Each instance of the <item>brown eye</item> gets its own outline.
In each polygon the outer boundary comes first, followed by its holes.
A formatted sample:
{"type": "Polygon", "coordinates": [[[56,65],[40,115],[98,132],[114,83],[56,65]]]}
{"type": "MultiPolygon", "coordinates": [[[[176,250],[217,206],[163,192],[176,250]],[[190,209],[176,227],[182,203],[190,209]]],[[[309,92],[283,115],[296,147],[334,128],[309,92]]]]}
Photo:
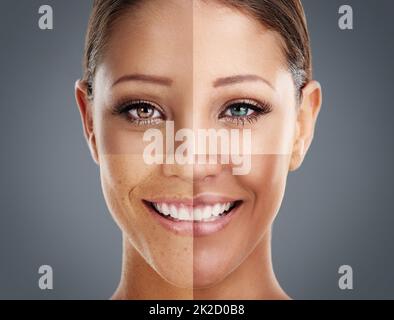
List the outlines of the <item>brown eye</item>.
{"type": "Polygon", "coordinates": [[[133,100],[126,103],[118,105],[114,107],[113,111],[115,115],[119,115],[123,117],[130,122],[136,125],[156,125],[161,123],[166,120],[165,112],[161,111],[161,107],[155,103],[145,100],[133,100]]]}
{"type": "Polygon", "coordinates": [[[163,117],[162,113],[153,105],[147,102],[146,102],[140,101],[142,102],[134,102],[128,106],[126,110],[125,111],[132,120],[136,120],[145,121],[162,119],[163,117]]]}
{"type": "Polygon", "coordinates": [[[137,107],[136,111],[139,118],[140,117],[142,119],[147,119],[152,117],[154,113],[154,108],[151,106],[147,104],[141,104],[141,106],[137,107]]]}

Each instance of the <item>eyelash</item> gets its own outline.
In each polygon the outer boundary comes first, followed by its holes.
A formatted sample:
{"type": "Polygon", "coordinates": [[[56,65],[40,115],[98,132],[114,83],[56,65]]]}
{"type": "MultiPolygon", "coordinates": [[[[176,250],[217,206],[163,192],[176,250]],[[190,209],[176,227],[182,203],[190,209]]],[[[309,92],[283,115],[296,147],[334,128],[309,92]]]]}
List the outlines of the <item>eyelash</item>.
{"type": "Polygon", "coordinates": [[[163,120],[167,120],[165,118],[164,112],[162,112],[159,106],[149,101],[145,100],[138,99],[138,100],[129,101],[116,106],[112,112],[116,115],[120,115],[125,117],[134,124],[142,126],[146,125],[150,125],[157,124],[163,120]],[[136,110],[143,105],[147,105],[154,110],[153,112],[157,111],[163,119],[159,118],[141,119],[136,118],[132,118],[132,116],[130,113],[131,110],[136,110]]]}
{"type": "Polygon", "coordinates": [[[256,122],[260,117],[271,112],[272,111],[272,107],[269,103],[265,102],[258,102],[252,99],[238,99],[229,102],[223,107],[223,111],[219,115],[220,118],[230,122],[238,126],[245,126],[246,121],[251,124],[256,122]],[[248,109],[252,110],[253,114],[245,116],[226,116],[225,114],[228,109],[236,105],[242,105],[248,109]]]}
{"type": "MultiPolygon", "coordinates": [[[[265,102],[258,102],[252,99],[238,99],[229,102],[221,109],[223,109],[219,114],[219,119],[224,119],[229,122],[238,126],[244,126],[246,122],[251,124],[257,121],[262,116],[271,112],[272,108],[270,104],[265,102]],[[236,105],[242,105],[249,110],[253,110],[253,114],[242,116],[231,116],[225,115],[226,111],[231,107],[236,105]]],[[[152,102],[145,100],[138,99],[117,105],[113,110],[114,115],[123,115],[134,124],[142,126],[156,124],[166,120],[165,114],[164,113],[159,106],[152,102]],[[160,114],[161,118],[155,118],[143,119],[133,118],[129,111],[136,110],[143,105],[146,105],[153,109],[153,113],[157,111],[160,114]]]]}

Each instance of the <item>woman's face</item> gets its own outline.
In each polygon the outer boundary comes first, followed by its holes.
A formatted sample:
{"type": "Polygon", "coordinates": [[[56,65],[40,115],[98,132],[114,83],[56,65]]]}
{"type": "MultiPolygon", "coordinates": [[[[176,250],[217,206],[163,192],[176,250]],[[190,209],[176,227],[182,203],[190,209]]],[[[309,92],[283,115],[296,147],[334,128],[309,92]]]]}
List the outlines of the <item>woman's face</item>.
{"type": "Polygon", "coordinates": [[[147,1],[137,10],[125,15],[115,24],[103,57],[96,72],[93,90],[94,96],[91,106],[94,136],[91,142],[98,155],[103,192],[110,211],[125,236],[154,270],[170,283],[181,287],[198,288],[209,287],[223,280],[246,259],[270,229],[282,201],[296,129],[297,111],[294,86],[291,74],[287,70],[279,35],[265,29],[259,22],[244,14],[211,1],[147,1]],[[249,129],[251,133],[251,170],[245,174],[235,175],[232,169],[235,164],[206,164],[196,161],[192,164],[148,164],[142,156],[148,143],[142,139],[147,129],[158,128],[166,139],[165,120],[175,122],[175,132],[185,127],[195,132],[199,129],[249,129]],[[151,207],[155,202],[165,214],[165,206],[175,214],[183,208],[189,214],[195,215],[198,208],[207,213],[219,203],[218,212],[224,211],[226,203],[236,207],[208,222],[206,218],[193,224],[190,217],[181,223],[161,214],[151,207]],[[153,79],[142,75],[158,77],[153,79]]]}

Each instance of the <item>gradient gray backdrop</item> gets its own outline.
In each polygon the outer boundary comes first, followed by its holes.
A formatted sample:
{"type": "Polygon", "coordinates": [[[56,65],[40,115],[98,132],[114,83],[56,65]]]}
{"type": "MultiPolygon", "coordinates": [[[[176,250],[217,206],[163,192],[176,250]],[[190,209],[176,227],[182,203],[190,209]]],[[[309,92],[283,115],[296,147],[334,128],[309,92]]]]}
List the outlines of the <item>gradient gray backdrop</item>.
{"type": "MultiPolygon", "coordinates": [[[[119,280],[121,263],[121,234],[108,212],[101,191],[98,169],[91,159],[84,140],[78,111],[75,105],[73,91],[75,80],[80,77],[84,37],[91,5],[91,1],[1,0],[0,21],[0,132],[1,155],[0,206],[0,299],[106,299],[112,294],[119,280]],[[38,288],[38,266],[49,263],[54,269],[54,291],[43,291],[38,288]],[[54,31],[43,31],[38,28],[38,7],[45,3],[54,8],[54,31]]],[[[323,86],[324,100],[313,145],[301,169],[289,176],[285,199],[274,227],[273,256],[275,270],[282,286],[294,299],[394,299],[394,266],[393,167],[394,107],[393,103],[394,47],[393,0],[304,0],[312,41],[315,77],[323,86]],[[351,4],[354,11],[354,31],[341,31],[338,27],[338,7],[343,4],[351,4]],[[354,290],[341,292],[338,287],[338,267],[344,264],[352,265],[354,273],[354,290]]]]}

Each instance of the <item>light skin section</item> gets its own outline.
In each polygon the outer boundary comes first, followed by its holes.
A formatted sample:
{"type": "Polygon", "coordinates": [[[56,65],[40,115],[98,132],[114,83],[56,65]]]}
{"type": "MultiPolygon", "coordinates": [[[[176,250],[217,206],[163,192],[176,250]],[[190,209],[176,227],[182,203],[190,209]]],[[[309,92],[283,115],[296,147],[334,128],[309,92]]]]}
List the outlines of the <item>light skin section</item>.
{"type": "Polygon", "coordinates": [[[272,111],[252,123],[248,123],[243,127],[252,129],[252,168],[250,174],[243,176],[234,176],[220,164],[205,171],[200,165],[194,172],[194,192],[198,193],[202,190],[219,190],[224,193],[229,193],[243,200],[241,211],[227,228],[209,237],[195,238],[193,249],[194,299],[241,298],[245,297],[262,298],[283,298],[287,297],[276,281],[272,268],[270,252],[270,231],[273,220],[277,213],[283,196],[295,132],[296,120],[296,111],[295,91],[291,74],[287,71],[279,36],[263,27],[260,23],[233,9],[204,2],[196,2],[194,13],[194,113],[194,123],[196,127],[214,127],[219,128],[224,125],[214,117],[206,117],[212,112],[213,106],[219,106],[232,99],[248,98],[267,103],[272,106],[272,111]],[[257,75],[266,81],[252,80],[227,84],[226,86],[211,88],[212,79],[239,74],[244,75],[257,75]]]}
{"type": "Polygon", "coordinates": [[[76,95],[85,134],[93,158],[99,166],[103,191],[109,210],[123,233],[123,259],[121,280],[113,299],[289,299],[276,280],[271,261],[271,228],[283,198],[288,173],[300,166],[311,143],[321,103],[321,88],[315,80],[304,86],[302,100],[298,103],[291,73],[287,69],[280,36],[246,14],[211,1],[152,1],[147,1],[137,11],[125,15],[116,22],[104,55],[95,75],[93,100],[87,99],[85,82],[76,82],[76,95]],[[237,176],[232,174],[232,164],[196,164],[191,165],[169,164],[146,165],[142,156],[146,144],[141,137],[148,128],[156,128],[165,133],[165,120],[175,121],[175,129],[250,129],[252,133],[251,172],[246,175],[237,176]],[[143,199],[189,199],[207,193],[225,196],[241,203],[226,226],[218,231],[204,236],[186,236],[162,227],[143,203],[143,199]],[[113,112],[114,107],[134,99],[145,99],[157,105],[163,116],[150,123],[136,124],[123,114],[113,112]],[[265,111],[243,121],[224,115],[229,102],[241,99],[251,101],[265,111]]]}

